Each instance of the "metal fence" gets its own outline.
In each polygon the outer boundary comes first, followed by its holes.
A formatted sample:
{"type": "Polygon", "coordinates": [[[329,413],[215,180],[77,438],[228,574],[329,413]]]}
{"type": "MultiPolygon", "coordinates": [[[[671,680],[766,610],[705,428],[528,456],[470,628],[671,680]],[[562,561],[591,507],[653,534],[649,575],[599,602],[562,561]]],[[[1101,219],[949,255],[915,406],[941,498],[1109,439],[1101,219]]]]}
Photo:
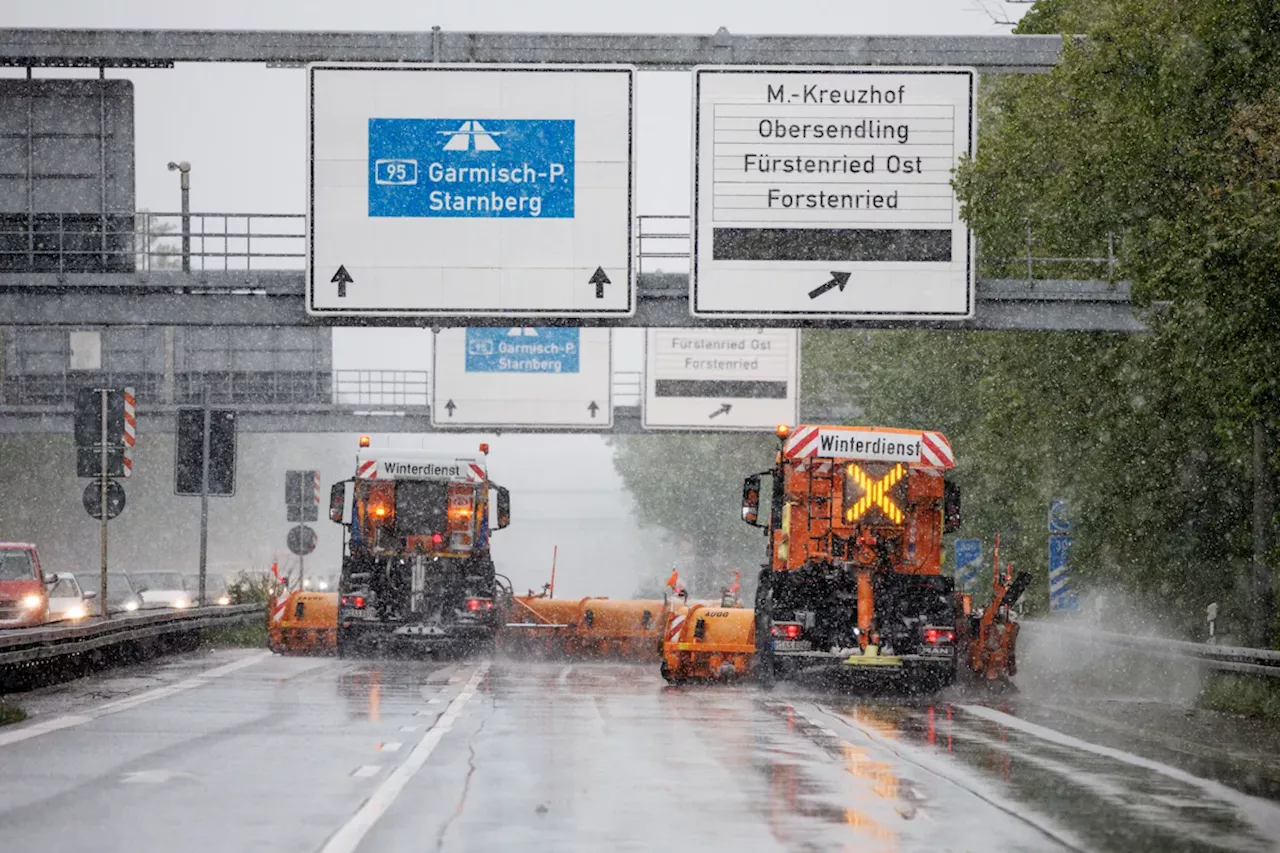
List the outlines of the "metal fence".
{"type": "MultiPolygon", "coordinates": [[[[272,213],[181,213],[140,211],[133,218],[59,215],[29,217],[0,217],[0,272],[148,272],[188,269],[192,272],[304,270],[307,253],[306,217],[302,214],[272,213]],[[188,238],[189,251],[183,252],[184,236],[188,238]]],[[[978,256],[980,277],[1033,280],[1085,278],[1115,281],[1118,265],[1115,240],[1111,237],[1092,254],[1072,257],[1036,254],[1041,241],[1027,228],[1024,253],[1008,257],[978,256]]],[[[682,214],[637,216],[637,260],[640,273],[689,273],[692,245],[690,216],[682,214]]]]}

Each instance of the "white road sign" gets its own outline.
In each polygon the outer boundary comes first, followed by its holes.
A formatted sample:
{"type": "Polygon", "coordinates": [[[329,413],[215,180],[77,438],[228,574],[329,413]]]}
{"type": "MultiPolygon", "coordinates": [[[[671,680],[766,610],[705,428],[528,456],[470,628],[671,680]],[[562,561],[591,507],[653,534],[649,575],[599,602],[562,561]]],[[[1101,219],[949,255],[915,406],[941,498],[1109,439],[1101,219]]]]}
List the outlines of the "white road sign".
{"type": "Polygon", "coordinates": [[[308,311],[316,315],[491,316],[622,316],[634,313],[633,229],[634,69],[623,66],[504,66],[326,65],[310,65],[308,311]]]}
{"type": "Polygon", "coordinates": [[[431,423],[438,427],[531,427],[556,426],[606,430],[612,426],[611,332],[604,328],[489,327],[485,328],[443,328],[435,338],[432,382],[431,423]]]}
{"type": "Polygon", "coordinates": [[[766,430],[772,432],[778,424],[798,423],[799,331],[790,329],[692,329],[662,328],[646,330],[645,391],[643,406],[643,426],[647,429],[675,428],[705,430],[766,430]]]}
{"type": "Polygon", "coordinates": [[[903,318],[962,319],[973,315],[973,246],[950,183],[959,156],[973,150],[975,73],[972,69],[819,68],[695,68],[694,260],[690,297],[693,315],[726,317],[903,318]]]}

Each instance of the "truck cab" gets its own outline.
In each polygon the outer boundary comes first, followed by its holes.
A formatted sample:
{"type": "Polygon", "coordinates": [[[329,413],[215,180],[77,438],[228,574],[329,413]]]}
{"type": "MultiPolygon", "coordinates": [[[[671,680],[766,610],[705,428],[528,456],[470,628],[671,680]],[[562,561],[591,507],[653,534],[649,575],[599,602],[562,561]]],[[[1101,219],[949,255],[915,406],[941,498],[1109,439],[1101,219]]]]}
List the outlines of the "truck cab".
{"type": "Polygon", "coordinates": [[[456,456],[415,450],[375,449],[362,437],[354,477],[331,487],[330,518],[345,526],[343,563],[339,581],[338,645],[340,653],[355,647],[414,644],[432,651],[448,648],[470,648],[490,643],[496,631],[495,573],[490,551],[490,530],[508,526],[509,491],[488,481],[485,444],[480,456],[456,456]],[[490,491],[496,493],[496,518],[491,518],[490,491]]]}

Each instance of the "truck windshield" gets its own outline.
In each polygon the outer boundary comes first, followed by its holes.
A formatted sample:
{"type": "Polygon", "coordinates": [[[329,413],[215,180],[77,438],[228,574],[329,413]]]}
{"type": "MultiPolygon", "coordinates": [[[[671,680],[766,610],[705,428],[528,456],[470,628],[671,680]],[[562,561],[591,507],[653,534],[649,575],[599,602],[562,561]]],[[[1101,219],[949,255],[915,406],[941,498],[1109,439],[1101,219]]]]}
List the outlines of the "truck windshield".
{"type": "Polygon", "coordinates": [[[0,549],[0,581],[35,580],[35,572],[34,565],[29,552],[24,549],[0,549]]]}
{"type": "Polygon", "coordinates": [[[422,535],[447,532],[448,486],[447,482],[423,480],[403,480],[396,483],[395,502],[395,516],[398,535],[422,535]]]}

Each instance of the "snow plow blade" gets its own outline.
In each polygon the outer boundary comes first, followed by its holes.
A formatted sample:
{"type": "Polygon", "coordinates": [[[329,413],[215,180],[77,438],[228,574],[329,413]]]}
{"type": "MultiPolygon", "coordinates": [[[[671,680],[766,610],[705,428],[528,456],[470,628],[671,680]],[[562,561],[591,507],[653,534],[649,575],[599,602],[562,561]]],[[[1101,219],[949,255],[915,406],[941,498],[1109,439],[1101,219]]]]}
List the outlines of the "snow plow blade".
{"type": "Polygon", "coordinates": [[[746,676],[752,672],[755,658],[754,610],[736,607],[724,607],[711,603],[678,604],[669,612],[663,637],[661,672],[666,681],[674,684],[690,680],[713,680],[746,676]]]}
{"type": "Polygon", "coordinates": [[[336,651],[338,619],[338,593],[294,591],[285,596],[282,609],[277,606],[281,603],[273,598],[268,605],[268,648],[278,654],[331,654],[336,651]]]}
{"type": "Polygon", "coordinates": [[[504,624],[498,639],[498,646],[503,652],[544,657],[594,658],[628,660],[651,660],[657,656],[664,616],[664,603],[660,600],[617,600],[604,598],[556,599],[538,596],[512,596],[504,612],[504,624]]]}

